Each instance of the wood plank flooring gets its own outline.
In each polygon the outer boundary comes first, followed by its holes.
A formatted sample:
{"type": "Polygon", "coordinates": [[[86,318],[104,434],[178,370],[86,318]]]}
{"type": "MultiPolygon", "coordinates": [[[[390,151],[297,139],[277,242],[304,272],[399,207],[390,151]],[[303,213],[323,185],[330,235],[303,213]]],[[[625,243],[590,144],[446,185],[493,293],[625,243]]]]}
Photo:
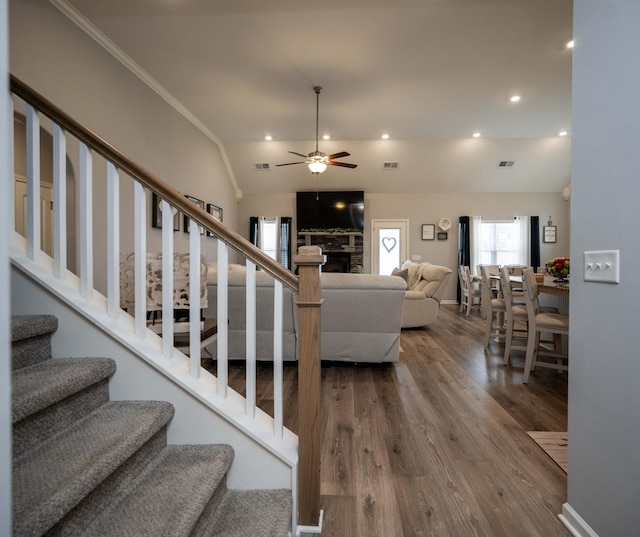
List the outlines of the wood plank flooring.
{"type": "MultiPolygon", "coordinates": [[[[383,365],[323,364],[322,373],[321,502],[325,513],[323,537],[505,536],[548,537],[570,535],[557,517],[566,498],[566,474],[535,444],[526,431],[562,431],[567,429],[567,375],[539,368],[532,374],[528,387],[522,384],[524,357],[517,354],[509,368],[502,365],[503,346],[492,341],[488,354],[483,349],[484,322],[476,311],[468,317],[459,315],[457,306],[442,306],[439,321],[425,330],[403,330],[401,338],[402,353],[399,363],[383,365]]],[[[296,431],[296,366],[285,366],[286,426],[296,431]]],[[[260,366],[258,402],[268,412],[273,406],[269,369],[260,366]]],[[[244,367],[231,366],[230,382],[236,390],[243,391],[244,367]]]]}

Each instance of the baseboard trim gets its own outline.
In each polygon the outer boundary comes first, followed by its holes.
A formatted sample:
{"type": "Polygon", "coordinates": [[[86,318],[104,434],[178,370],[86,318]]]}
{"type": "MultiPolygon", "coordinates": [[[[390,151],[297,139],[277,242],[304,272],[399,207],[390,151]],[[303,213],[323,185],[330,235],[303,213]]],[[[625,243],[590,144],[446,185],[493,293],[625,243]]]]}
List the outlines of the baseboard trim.
{"type": "Polygon", "coordinates": [[[562,507],[562,513],[557,516],[574,537],[598,537],[597,534],[568,503],[564,503],[562,507]]]}
{"type": "Polygon", "coordinates": [[[442,299],[441,304],[446,305],[455,305],[459,304],[457,300],[453,300],[449,299],[447,300],[443,300],[442,299]]]}

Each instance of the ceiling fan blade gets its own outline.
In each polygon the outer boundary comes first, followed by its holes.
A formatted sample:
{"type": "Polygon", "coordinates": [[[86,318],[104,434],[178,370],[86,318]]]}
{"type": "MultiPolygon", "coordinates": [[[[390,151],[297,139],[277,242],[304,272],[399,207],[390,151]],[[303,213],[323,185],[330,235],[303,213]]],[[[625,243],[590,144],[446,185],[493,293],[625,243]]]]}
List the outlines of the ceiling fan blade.
{"type": "Polygon", "coordinates": [[[286,166],[290,165],[306,163],[303,161],[299,162],[294,162],[279,164],[274,165],[276,166],[286,166]]]}
{"type": "Polygon", "coordinates": [[[329,160],[328,165],[339,166],[353,169],[357,167],[357,165],[355,164],[346,163],[337,161],[333,161],[329,160]]]}
{"type": "Polygon", "coordinates": [[[350,153],[344,151],[330,155],[329,155],[326,157],[330,160],[343,157],[350,156],[350,153]]]}
{"type": "Polygon", "coordinates": [[[291,151],[287,151],[291,154],[292,154],[305,158],[307,158],[308,155],[301,154],[297,152],[291,151]]]}

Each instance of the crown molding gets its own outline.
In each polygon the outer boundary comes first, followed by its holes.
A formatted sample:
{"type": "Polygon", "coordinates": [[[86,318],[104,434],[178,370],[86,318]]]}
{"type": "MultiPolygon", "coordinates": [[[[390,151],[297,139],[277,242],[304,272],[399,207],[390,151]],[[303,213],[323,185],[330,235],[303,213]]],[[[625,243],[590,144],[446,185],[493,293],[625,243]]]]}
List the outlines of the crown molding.
{"type": "Polygon", "coordinates": [[[119,62],[137,77],[215,144],[219,150],[226,170],[237,200],[242,199],[242,192],[237,183],[222,141],[176,98],[129,56],[74,7],[65,0],[48,0],[55,7],[109,53],[119,62]]]}

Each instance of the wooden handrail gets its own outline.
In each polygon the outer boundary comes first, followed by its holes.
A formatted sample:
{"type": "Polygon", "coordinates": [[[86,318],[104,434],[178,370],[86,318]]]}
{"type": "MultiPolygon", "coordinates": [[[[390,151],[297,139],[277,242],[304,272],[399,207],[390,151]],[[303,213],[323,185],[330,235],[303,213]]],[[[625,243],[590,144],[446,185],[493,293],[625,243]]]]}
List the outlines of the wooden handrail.
{"type": "Polygon", "coordinates": [[[298,293],[298,277],[233,230],[225,226],[202,208],[192,203],[180,192],[172,187],[148,170],[133,161],[99,136],[79,123],[47,99],[13,75],[10,75],[10,90],[85,144],[98,154],[132,177],[150,190],[195,221],[201,226],[220,238],[232,248],[262,268],[266,272],[291,289],[294,293],[298,293]]]}

